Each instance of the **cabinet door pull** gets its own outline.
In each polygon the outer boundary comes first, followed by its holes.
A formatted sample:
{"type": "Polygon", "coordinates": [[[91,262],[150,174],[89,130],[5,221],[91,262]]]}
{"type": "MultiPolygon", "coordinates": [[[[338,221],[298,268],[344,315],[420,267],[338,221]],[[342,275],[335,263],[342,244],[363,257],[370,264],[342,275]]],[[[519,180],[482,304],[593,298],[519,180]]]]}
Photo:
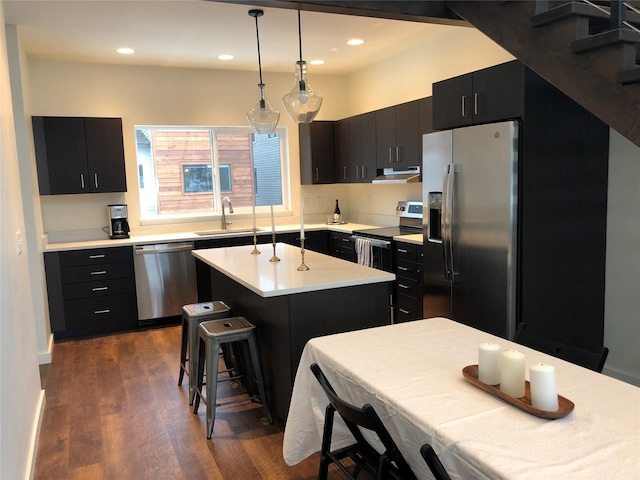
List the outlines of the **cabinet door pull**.
{"type": "Polygon", "coordinates": [[[402,160],[401,151],[402,153],[401,147],[395,147],[396,154],[396,158],[395,162],[396,164],[401,162],[402,160]]]}
{"type": "Polygon", "coordinates": [[[366,171],[367,166],[366,165],[362,165],[362,177],[361,177],[363,180],[367,178],[367,169],[366,171]]]}
{"type": "Polygon", "coordinates": [[[97,173],[94,173],[94,184],[96,189],[98,189],[98,177],[97,173]]]}
{"type": "Polygon", "coordinates": [[[108,290],[109,287],[107,286],[103,286],[105,287],[98,287],[92,288],[92,291],[104,291],[108,290]]]}
{"type": "Polygon", "coordinates": [[[410,314],[411,312],[401,308],[400,307],[399,311],[404,314],[410,314]]]}
{"type": "Polygon", "coordinates": [[[478,104],[479,106],[479,95],[478,93],[474,93],[474,115],[478,115],[479,113],[478,104]]]}
{"type": "Polygon", "coordinates": [[[103,314],[110,313],[110,310],[108,309],[103,309],[105,310],[100,310],[94,311],[94,314],[103,314]]]}
{"type": "Polygon", "coordinates": [[[104,254],[99,254],[95,255],[91,255],[90,254],[89,259],[91,259],[105,258],[107,256],[104,254]]]}
{"type": "Polygon", "coordinates": [[[319,169],[317,166],[315,169],[316,176],[315,174],[316,180],[317,181],[319,181],[319,169]]]}
{"type": "Polygon", "coordinates": [[[466,107],[465,109],[466,103],[466,96],[464,95],[462,96],[461,97],[461,115],[462,117],[466,117],[466,107]]]}
{"type": "Polygon", "coordinates": [[[409,268],[401,266],[396,267],[399,269],[397,270],[404,271],[409,271],[409,268]]]}
{"type": "Polygon", "coordinates": [[[343,167],[343,178],[344,180],[348,180],[348,167],[344,166],[346,167],[343,167]]]}
{"type": "Polygon", "coordinates": [[[399,248],[396,250],[400,253],[408,253],[408,250],[399,248]]]}
{"type": "Polygon", "coordinates": [[[409,289],[412,287],[402,284],[398,284],[398,287],[404,289],[409,289]]]}
{"type": "Polygon", "coordinates": [[[91,272],[91,275],[102,275],[107,273],[107,271],[103,270],[104,271],[99,271],[91,272]]]}
{"type": "Polygon", "coordinates": [[[81,189],[85,189],[84,174],[82,173],[80,174],[81,184],[81,189]]]}
{"type": "Polygon", "coordinates": [[[389,147],[389,163],[393,163],[393,160],[392,155],[393,147],[389,147]]]}

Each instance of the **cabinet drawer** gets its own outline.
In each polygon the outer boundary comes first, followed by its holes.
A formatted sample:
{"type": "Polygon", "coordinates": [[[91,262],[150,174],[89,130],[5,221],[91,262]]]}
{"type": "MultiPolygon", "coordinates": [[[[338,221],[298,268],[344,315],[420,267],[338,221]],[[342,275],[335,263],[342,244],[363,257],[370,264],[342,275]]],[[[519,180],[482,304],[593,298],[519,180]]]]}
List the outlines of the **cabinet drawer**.
{"type": "Polygon", "coordinates": [[[394,247],[396,259],[398,261],[403,260],[415,262],[417,258],[418,245],[406,243],[395,243],[394,247]]]}
{"type": "Polygon", "coordinates": [[[403,295],[408,296],[414,298],[421,298],[422,294],[422,289],[417,280],[404,277],[396,276],[395,289],[396,295],[403,295]]]}
{"type": "Polygon", "coordinates": [[[396,265],[396,273],[397,275],[413,279],[418,280],[420,268],[416,262],[412,262],[398,259],[396,265]]]}
{"type": "Polygon", "coordinates": [[[91,298],[129,293],[136,294],[134,277],[128,277],[108,280],[107,279],[91,282],[83,282],[64,284],[62,288],[64,299],[69,300],[84,298],[91,298]]]}
{"type": "Polygon", "coordinates": [[[137,306],[135,294],[122,294],[93,298],[64,301],[65,307],[66,330],[70,331],[87,333],[92,332],[96,333],[137,327],[137,306]]]}
{"type": "Polygon", "coordinates": [[[61,268],[61,279],[63,284],[85,282],[92,282],[112,279],[134,277],[133,262],[121,262],[118,263],[69,267],[61,268]]]}
{"type": "Polygon", "coordinates": [[[395,321],[398,322],[408,321],[421,319],[423,317],[422,312],[422,299],[416,299],[404,296],[405,295],[398,295],[396,299],[395,317],[395,321]]]}
{"type": "Polygon", "coordinates": [[[133,247],[114,247],[112,248],[107,248],[67,251],[59,252],[60,266],[64,267],[99,264],[130,261],[133,262],[133,247]]]}

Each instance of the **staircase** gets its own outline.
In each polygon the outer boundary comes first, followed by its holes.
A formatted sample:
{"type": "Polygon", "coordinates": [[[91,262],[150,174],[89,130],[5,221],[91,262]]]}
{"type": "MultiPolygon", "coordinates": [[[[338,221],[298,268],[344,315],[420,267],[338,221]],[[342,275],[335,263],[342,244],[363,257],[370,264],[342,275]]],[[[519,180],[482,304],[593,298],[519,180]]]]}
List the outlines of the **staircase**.
{"type": "Polygon", "coordinates": [[[445,1],[450,9],[505,49],[563,92],[635,144],[640,146],[640,33],[640,1],[558,2],[545,0],[529,1],[445,1]]]}

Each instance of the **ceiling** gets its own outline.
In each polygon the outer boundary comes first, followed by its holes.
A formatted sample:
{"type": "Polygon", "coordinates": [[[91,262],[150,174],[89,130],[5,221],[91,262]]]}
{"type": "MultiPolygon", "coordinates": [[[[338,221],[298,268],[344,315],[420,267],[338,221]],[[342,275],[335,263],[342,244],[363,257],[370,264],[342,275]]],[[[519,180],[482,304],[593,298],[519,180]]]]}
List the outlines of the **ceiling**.
{"type": "MultiPolygon", "coordinates": [[[[257,70],[257,51],[254,19],[248,15],[251,6],[199,0],[3,0],[5,23],[17,25],[21,44],[29,57],[85,62],[194,68],[257,70]],[[124,46],[133,48],[136,53],[132,55],[115,54],[115,49],[124,46]],[[235,60],[225,62],[217,59],[218,54],[234,54],[235,60]]],[[[308,62],[320,58],[326,61],[323,66],[308,65],[309,72],[344,75],[415,46],[459,27],[434,24],[303,11],[301,15],[303,58],[308,62]],[[348,46],[345,41],[354,37],[366,40],[362,46],[348,46]]],[[[259,20],[260,43],[263,71],[290,72],[299,56],[298,45],[297,12],[293,10],[261,7],[265,13],[259,20]]]]}

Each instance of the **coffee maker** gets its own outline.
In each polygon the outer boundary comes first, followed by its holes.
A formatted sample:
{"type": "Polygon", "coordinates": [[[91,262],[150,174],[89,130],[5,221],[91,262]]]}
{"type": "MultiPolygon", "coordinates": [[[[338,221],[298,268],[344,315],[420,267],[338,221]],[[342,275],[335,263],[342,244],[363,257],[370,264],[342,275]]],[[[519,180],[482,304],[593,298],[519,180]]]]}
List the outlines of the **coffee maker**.
{"type": "Polygon", "coordinates": [[[109,233],[111,239],[120,239],[129,238],[129,234],[130,230],[127,217],[128,216],[126,204],[116,204],[112,205],[108,205],[109,223],[109,233]]]}

